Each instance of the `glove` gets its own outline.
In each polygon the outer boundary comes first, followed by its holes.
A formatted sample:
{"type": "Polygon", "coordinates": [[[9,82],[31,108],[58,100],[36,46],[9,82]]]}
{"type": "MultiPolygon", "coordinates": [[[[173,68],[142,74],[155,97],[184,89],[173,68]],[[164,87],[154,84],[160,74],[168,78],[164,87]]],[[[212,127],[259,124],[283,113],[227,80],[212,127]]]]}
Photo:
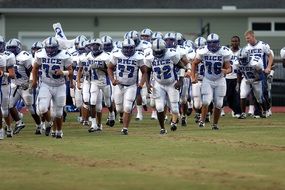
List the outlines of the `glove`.
{"type": "Polygon", "coordinates": [[[267,77],[267,81],[270,83],[274,82],[273,81],[273,76],[272,75],[268,75],[267,77]]]}
{"type": "Polygon", "coordinates": [[[236,92],[239,92],[240,88],[240,83],[237,83],[235,89],[236,92]]]}
{"type": "Polygon", "coordinates": [[[246,82],[246,84],[251,84],[256,80],[252,79],[247,79],[246,82]]]}

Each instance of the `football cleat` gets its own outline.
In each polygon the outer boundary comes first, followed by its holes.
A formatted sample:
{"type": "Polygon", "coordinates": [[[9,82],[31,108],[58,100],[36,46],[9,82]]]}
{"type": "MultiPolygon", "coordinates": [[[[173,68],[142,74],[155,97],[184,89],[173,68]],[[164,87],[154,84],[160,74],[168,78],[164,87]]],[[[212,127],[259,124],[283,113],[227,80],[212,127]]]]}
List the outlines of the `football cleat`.
{"type": "Polygon", "coordinates": [[[239,119],[246,119],[246,113],[242,113],[240,116],[240,117],[237,118],[239,119]]]}
{"type": "Polygon", "coordinates": [[[177,129],[177,124],[173,122],[171,122],[171,129],[170,127],[171,131],[176,131],[177,129]]]}
{"type": "Polygon", "coordinates": [[[61,139],[63,136],[63,132],[61,131],[57,131],[55,136],[57,140],[58,139],[61,139]]]}
{"type": "Polygon", "coordinates": [[[52,130],[51,133],[51,137],[55,138],[56,136],[56,132],[52,130]]]}
{"type": "Polygon", "coordinates": [[[8,138],[12,138],[13,137],[13,133],[12,129],[7,129],[6,133],[7,137],[8,138]]]}
{"type": "Polygon", "coordinates": [[[207,113],[205,121],[206,123],[210,122],[210,113],[207,113]]]}
{"type": "Polygon", "coordinates": [[[219,128],[217,124],[213,124],[212,126],[212,130],[219,130],[219,128]]]}
{"type": "Polygon", "coordinates": [[[35,135],[41,135],[42,133],[40,125],[36,127],[35,135]]]}
{"type": "Polygon", "coordinates": [[[199,126],[201,128],[205,127],[205,123],[203,121],[199,121],[198,127],[199,126]]]}
{"type": "Polygon", "coordinates": [[[20,123],[16,124],[13,134],[18,134],[24,127],[25,129],[25,125],[21,120],[20,123]]]}
{"type": "Polygon", "coordinates": [[[201,117],[199,113],[196,113],[194,117],[195,124],[196,123],[198,123],[200,119],[200,117],[201,117]]]}
{"type": "Polygon", "coordinates": [[[47,136],[51,135],[50,134],[51,129],[51,125],[50,123],[47,127],[46,125],[45,134],[47,136]]]}
{"type": "Polygon", "coordinates": [[[181,118],[181,125],[183,126],[187,126],[186,117],[185,116],[181,118]]]}
{"type": "Polygon", "coordinates": [[[89,134],[90,133],[94,132],[98,130],[98,127],[93,127],[91,126],[88,130],[89,134]]]}
{"type": "Polygon", "coordinates": [[[124,135],[128,135],[128,129],[127,128],[123,128],[121,131],[121,134],[124,135]]]}
{"type": "Polygon", "coordinates": [[[167,130],[165,129],[160,129],[160,134],[163,135],[167,134],[167,130]]]}
{"type": "Polygon", "coordinates": [[[110,128],[111,126],[112,128],[115,124],[115,120],[108,120],[110,128]]]}

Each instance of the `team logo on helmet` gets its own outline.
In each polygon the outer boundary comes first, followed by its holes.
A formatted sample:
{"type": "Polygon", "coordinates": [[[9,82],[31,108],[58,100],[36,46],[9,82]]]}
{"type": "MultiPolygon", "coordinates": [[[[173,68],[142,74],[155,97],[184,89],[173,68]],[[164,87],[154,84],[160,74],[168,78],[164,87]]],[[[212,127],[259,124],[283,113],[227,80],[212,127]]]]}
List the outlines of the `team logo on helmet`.
{"type": "Polygon", "coordinates": [[[154,57],[158,58],[162,58],[165,54],[166,50],[166,44],[164,40],[161,39],[157,39],[153,41],[152,44],[152,48],[154,57]]]}
{"type": "Polygon", "coordinates": [[[131,39],[125,39],[122,44],[122,51],[123,55],[127,56],[125,57],[130,57],[134,55],[135,53],[135,42],[131,39]]]}
{"type": "Polygon", "coordinates": [[[218,35],[214,33],[210,33],[212,34],[208,35],[207,40],[207,46],[208,50],[214,53],[218,51],[220,48],[220,40],[218,35]]]}

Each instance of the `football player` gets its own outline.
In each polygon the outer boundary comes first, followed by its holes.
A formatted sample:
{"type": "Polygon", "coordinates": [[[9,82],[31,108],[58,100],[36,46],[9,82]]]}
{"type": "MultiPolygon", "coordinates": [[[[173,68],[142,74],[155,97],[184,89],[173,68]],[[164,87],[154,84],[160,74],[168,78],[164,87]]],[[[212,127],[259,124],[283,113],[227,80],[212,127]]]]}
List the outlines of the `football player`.
{"type": "Polygon", "coordinates": [[[5,51],[5,43],[4,39],[1,35],[0,38],[0,59],[2,59],[3,60],[5,65],[4,65],[3,69],[4,73],[2,77],[1,86],[2,95],[1,104],[1,109],[7,128],[6,133],[7,137],[12,137],[13,135],[13,131],[11,125],[11,119],[9,115],[9,107],[11,87],[11,81],[15,76],[14,66],[16,63],[15,55],[11,52],[5,51]]]}
{"type": "MultiPolygon", "coordinates": [[[[247,43],[247,49],[249,50],[250,54],[250,56],[257,56],[261,58],[262,58],[263,64],[263,72],[265,73],[265,77],[262,79],[263,91],[263,97],[265,100],[266,107],[266,111],[269,111],[270,109],[270,103],[268,90],[267,83],[267,78],[270,77],[270,72],[272,71],[273,61],[273,55],[268,44],[262,41],[258,41],[255,36],[254,32],[250,30],[245,32],[245,38],[247,43]]],[[[255,111],[255,115],[262,115],[261,110],[258,110],[258,106],[259,108],[258,104],[255,111]]]]}
{"type": "MultiPolygon", "coordinates": [[[[140,40],[140,37],[138,32],[134,30],[129,32],[128,33],[127,38],[130,39],[132,39],[135,43],[135,47],[136,51],[140,51],[144,53],[144,55],[147,55],[150,51],[151,53],[151,43],[147,41],[143,40],[140,40]]],[[[145,85],[138,93],[137,96],[136,103],[137,113],[136,120],[142,120],[143,118],[143,114],[142,109],[144,108],[145,112],[147,109],[146,105],[147,89],[145,85]]],[[[142,74],[143,73],[139,72],[139,81],[141,80],[142,74]]]]}
{"type": "MultiPolygon", "coordinates": [[[[0,80],[1,78],[1,81],[4,74],[5,60],[1,55],[0,58],[0,80]]],[[[0,126],[0,140],[3,140],[5,135],[3,127],[2,118],[2,110],[0,110],[0,117],[1,121],[0,126]]],[[[4,48],[2,47],[1,46],[5,45],[4,42],[4,40],[2,36],[0,36],[0,37],[0,49],[4,48]]],[[[1,92],[0,97],[2,100],[2,94],[1,92]]],[[[2,86],[2,84],[0,87],[0,91],[2,86]]],[[[0,102],[0,106],[2,103],[3,102],[0,102]]]]}
{"type": "Polygon", "coordinates": [[[25,125],[19,116],[18,112],[15,106],[17,102],[21,99],[23,99],[25,105],[28,109],[32,116],[36,124],[36,130],[41,127],[41,122],[40,118],[37,114],[34,106],[35,102],[34,94],[36,94],[31,87],[30,75],[32,70],[32,56],[26,51],[22,51],[22,45],[20,41],[16,39],[10,39],[6,45],[6,49],[14,54],[16,59],[16,63],[14,66],[15,73],[15,77],[14,81],[15,87],[11,91],[10,101],[9,106],[9,111],[13,119],[15,120],[16,124],[13,134],[18,134],[25,126],[25,125]]]}
{"type": "Polygon", "coordinates": [[[218,35],[212,32],[207,38],[207,45],[202,48],[198,49],[196,55],[195,59],[192,63],[192,70],[191,68],[192,74],[191,78],[192,83],[197,83],[197,67],[199,63],[203,61],[205,68],[205,73],[203,78],[201,87],[202,101],[202,112],[201,117],[199,123],[199,127],[205,127],[205,122],[206,116],[208,112],[208,107],[213,100],[214,104],[214,115],[212,129],[217,130],[219,129],[218,125],[218,121],[220,116],[221,109],[223,105],[223,99],[226,93],[226,84],[225,75],[231,72],[231,68],[230,61],[231,53],[229,48],[220,45],[220,40],[218,35]]]}
{"type": "MultiPolygon", "coordinates": [[[[55,115],[54,122],[56,122],[56,138],[62,138],[63,134],[62,130],[63,114],[63,108],[66,102],[66,81],[65,77],[69,77],[70,81],[72,81],[73,72],[72,67],[72,62],[71,55],[67,51],[59,49],[59,44],[57,40],[53,37],[48,37],[44,42],[44,48],[38,51],[35,55],[35,61],[34,66],[32,72],[33,76],[32,87],[36,88],[38,84],[38,71],[41,66],[42,70],[42,83],[39,90],[38,99],[38,109],[40,114],[44,116],[47,122],[46,129],[46,135],[48,136],[50,132],[52,124],[51,118],[48,112],[50,105],[51,99],[53,102],[54,111],[55,115]]],[[[70,83],[71,87],[74,83],[70,83]]]]}
{"type": "Polygon", "coordinates": [[[91,50],[87,57],[87,61],[89,62],[89,66],[91,77],[91,84],[90,93],[91,95],[90,100],[91,110],[92,124],[88,132],[101,131],[102,127],[101,121],[102,117],[102,93],[103,95],[105,104],[111,114],[109,116],[109,125],[112,127],[115,123],[115,115],[112,102],[111,101],[111,87],[109,78],[107,72],[107,65],[110,61],[110,56],[103,51],[103,45],[101,39],[96,39],[92,41],[91,50]],[[96,120],[97,118],[97,124],[95,118],[95,109],[97,114],[96,120]]]}
{"type": "Polygon", "coordinates": [[[115,87],[114,93],[114,97],[116,106],[116,110],[119,112],[124,112],[123,117],[123,127],[121,131],[122,134],[127,135],[128,133],[128,129],[131,117],[131,114],[134,102],[136,98],[137,92],[139,90],[142,88],[147,76],[146,69],[147,69],[143,62],[145,57],[143,52],[135,50],[135,42],[131,39],[124,39],[122,46],[122,50],[118,50],[112,53],[112,57],[108,66],[108,74],[112,82],[115,87]],[[138,84],[138,72],[140,69],[142,72],[142,80],[138,84]],[[115,70],[115,75],[113,74],[115,70]]]}
{"type": "MultiPolygon", "coordinates": [[[[180,61],[180,53],[174,49],[165,47],[167,46],[164,40],[160,39],[152,41],[152,47],[153,53],[146,56],[146,65],[149,69],[153,75],[154,81],[153,86],[150,86],[149,82],[147,82],[148,90],[152,94],[155,101],[155,106],[157,111],[158,119],[160,126],[160,134],[166,134],[167,132],[164,125],[165,115],[165,108],[168,99],[169,106],[173,115],[171,123],[171,130],[174,131],[177,129],[177,120],[179,112],[179,91],[182,84],[185,71],[180,73],[178,80],[176,71],[174,67],[183,67],[183,65],[180,61]]],[[[150,71],[149,76],[150,78],[150,71]]]]}
{"type": "Polygon", "coordinates": [[[246,107],[246,99],[249,94],[252,90],[255,97],[258,103],[259,109],[264,111],[263,112],[260,116],[262,117],[266,117],[266,107],[265,103],[263,99],[262,88],[262,78],[264,77],[263,68],[263,64],[262,59],[258,56],[252,56],[248,47],[247,47],[240,49],[239,58],[239,62],[235,63],[236,67],[238,70],[238,81],[236,86],[236,90],[238,91],[240,87],[240,97],[241,107],[242,113],[239,118],[241,119],[245,119],[246,117],[245,111],[246,107]]]}

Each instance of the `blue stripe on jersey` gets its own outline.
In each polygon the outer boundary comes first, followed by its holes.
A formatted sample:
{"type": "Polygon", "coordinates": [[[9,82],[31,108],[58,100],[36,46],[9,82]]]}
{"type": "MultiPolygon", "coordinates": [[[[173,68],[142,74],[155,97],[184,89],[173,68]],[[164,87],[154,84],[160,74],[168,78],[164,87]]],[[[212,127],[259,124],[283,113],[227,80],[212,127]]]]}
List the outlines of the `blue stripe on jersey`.
{"type": "Polygon", "coordinates": [[[262,58],[263,62],[263,66],[265,70],[266,69],[268,64],[267,60],[268,62],[267,57],[267,56],[264,52],[262,58]]]}

